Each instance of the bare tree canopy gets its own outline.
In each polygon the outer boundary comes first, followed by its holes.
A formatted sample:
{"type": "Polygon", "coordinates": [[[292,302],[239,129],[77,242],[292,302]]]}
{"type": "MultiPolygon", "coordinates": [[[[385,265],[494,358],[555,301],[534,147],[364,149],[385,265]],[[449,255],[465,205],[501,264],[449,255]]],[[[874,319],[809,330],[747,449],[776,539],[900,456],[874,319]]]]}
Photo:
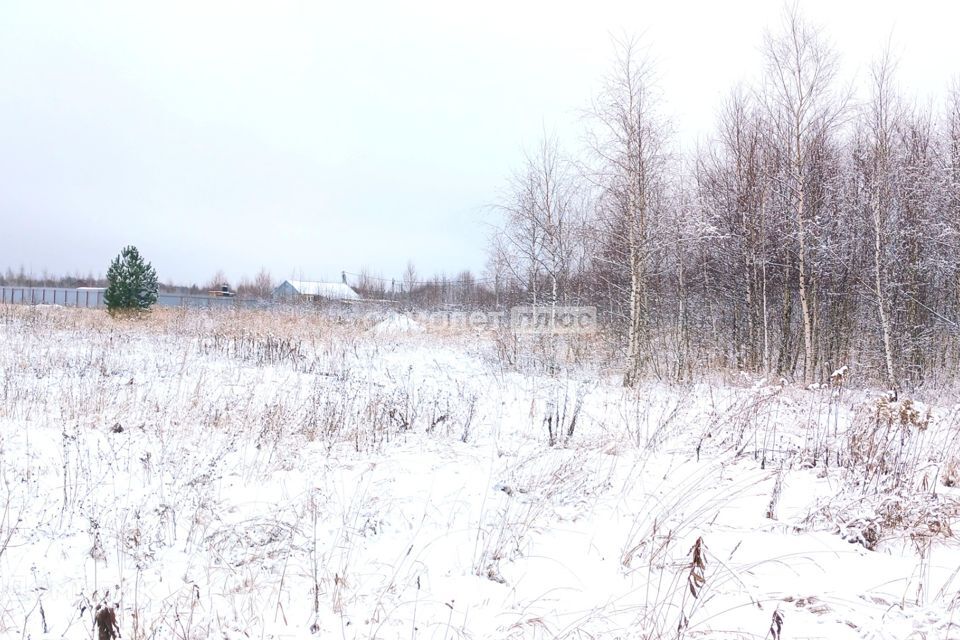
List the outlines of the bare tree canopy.
{"type": "Polygon", "coordinates": [[[679,153],[658,101],[654,66],[637,38],[614,40],[611,64],[587,110],[583,149],[578,156],[563,154],[559,140],[547,136],[511,178],[500,206],[504,219],[491,241],[490,270],[500,299],[511,295],[541,305],[563,300],[598,306],[605,328],[623,355],[625,385],[632,385],[643,375],[681,379],[703,370],[725,368],[774,374],[809,384],[826,381],[834,371],[850,364],[892,389],[919,384],[936,373],[956,371],[960,355],[960,83],[939,112],[909,103],[896,86],[896,62],[887,47],[868,72],[865,93],[858,97],[840,75],[840,61],[825,32],[805,19],[796,4],[786,8],[779,26],[761,37],[764,64],[757,85],[734,87],[718,112],[714,133],[691,153],[679,153]]]}

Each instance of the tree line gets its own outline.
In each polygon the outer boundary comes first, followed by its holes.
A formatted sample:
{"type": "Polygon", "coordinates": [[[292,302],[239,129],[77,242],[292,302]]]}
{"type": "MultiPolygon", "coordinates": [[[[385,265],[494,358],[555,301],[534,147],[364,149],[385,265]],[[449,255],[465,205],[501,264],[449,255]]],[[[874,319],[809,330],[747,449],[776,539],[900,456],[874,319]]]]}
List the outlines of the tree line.
{"type": "Polygon", "coordinates": [[[720,109],[709,141],[687,156],[677,153],[653,78],[653,68],[635,40],[615,42],[615,59],[588,111],[583,153],[566,155],[556,137],[546,135],[511,178],[500,206],[502,220],[491,240],[490,270],[500,287],[534,304],[594,304],[619,339],[625,356],[625,385],[651,374],[674,379],[690,378],[702,366],[775,374],[809,384],[827,380],[835,369],[848,365],[894,389],[921,384],[936,372],[952,375],[960,362],[960,90],[954,85],[943,105],[921,105],[907,99],[898,88],[896,61],[887,49],[870,66],[866,91],[855,94],[839,75],[838,57],[824,33],[793,8],[786,9],[781,26],[763,37],[763,78],[753,86],[734,87],[720,109]]]}
{"type": "MultiPolygon", "coordinates": [[[[845,366],[894,390],[952,376],[960,364],[960,83],[947,90],[943,104],[917,104],[900,91],[895,57],[883,50],[869,69],[865,90],[855,93],[839,74],[838,56],[823,31],[806,20],[795,5],[785,11],[782,24],[762,39],[763,67],[759,82],[733,88],[719,110],[709,139],[692,153],[678,154],[654,78],[654,69],[636,40],[616,41],[614,59],[587,111],[580,153],[567,153],[556,136],[545,135],[506,183],[498,224],[491,235],[487,273],[479,277],[470,272],[421,278],[411,262],[402,277],[386,279],[366,269],[343,277],[366,298],[420,307],[503,308],[515,305],[592,305],[625,364],[624,381],[628,386],[647,375],[676,380],[692,379],[697,371],[722,369],[774,375],[808,384],[829,380],[832,372],[845,366]]],[[[8,269],[0,284],[80,286],[106,286],[103,277],[35,277],[8,269]]],[[[239,294],[269,298],[276,282],[265,269],[237,284],[239,294]]],[[[163,288],[199,293],[228,282],[220,271],[203,286],[163,288]]]]}

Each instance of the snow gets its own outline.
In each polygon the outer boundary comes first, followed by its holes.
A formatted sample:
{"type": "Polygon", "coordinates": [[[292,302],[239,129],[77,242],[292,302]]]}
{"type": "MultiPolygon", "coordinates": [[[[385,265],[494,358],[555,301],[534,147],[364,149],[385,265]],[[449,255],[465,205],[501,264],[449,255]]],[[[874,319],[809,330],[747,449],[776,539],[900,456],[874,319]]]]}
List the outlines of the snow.
{"type": "Polygon", "coordinates": [[[374,333],[381,334],[408,333],[420,333],[424,331],[424,327],[417,321],[403,314],[393,312],[383,319],[376,323],[372,329],[374,333]]]}
{"type": "MultiPolygon", "coordinates": [[[[877,391],[808,390],[756,380],[676,386],[652,382],[628,391],[602,360],[563,361],[551,376],[532,359],[522,366],[505,366],[492,338],[436,330],[398,314],[376,321],[256,312],[161,311],[146,321],[121,323],[91,309],[19,309],[3,312],[0,332],[0,637],[90,638],[95,604],[115,605],[124,638],[675,638],[684,619],[683,637],[765,637],[776,611],[783,615],[782,638],[960,638],[957,619],[960,556],[951,535],[930,533],[931,520],[907,523],[913,510],[956,519],[957,489],[922,477],[958,426],[956,400],[914,405],[935,417],[923,431],[890,420],[890,432],[907,444],[894,462],[917,475],[863,476],[848,464],[844,438],[875,418],[877,391]],[[903,529],[887,529],[874,547],[849,541],[876,524],[889,496],[862,492],[862,478],[887,482],[905,499],[903,529]],[[572,415],[577,398],[583,401],[573,436],[548,446],[545,415],[572,415]],[[688,586],[691,548],[700,537],[706,549],[705,583],[694,598],[688,586]]],[[[869,448],[855,450],[866,462],[879,460],[869,448]]]]}

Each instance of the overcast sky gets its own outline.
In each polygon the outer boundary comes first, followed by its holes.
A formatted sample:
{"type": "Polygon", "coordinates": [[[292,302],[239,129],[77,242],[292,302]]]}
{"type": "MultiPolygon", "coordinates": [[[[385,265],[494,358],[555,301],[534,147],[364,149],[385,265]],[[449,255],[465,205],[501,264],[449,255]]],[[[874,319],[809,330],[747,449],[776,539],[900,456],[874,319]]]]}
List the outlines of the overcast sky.
{"type": "MultiPolygon", "coordinates": [[[[186,1],[131,2],[0,0],[0,266],[55,273],[101,273],[124,244],[136,244],[165,281],[203,282],[221,267],[233,280],[265,266],[277,277],[330,278],[366,266],[385,275],[399,275],[409,257],[422,273],[484,268],[489,204],[543,130],[555,131],[574,150],[579,142],[579,112],[587,104],[611,58],[611,34],[642,33],[655,60],[665,103],[681,144],[690,148],[708,132],[718,104],[735,83],[757,76],[763,29],[777,25],[784,5],[768,0],[577,1],[385,2],[186,1]]],[[[953,0],[812,0],[800,2],[804,15],[823,26],[841,54],[848,77],[861,77],[892,34],[903,88],[938,107],[949,83],[960,70],[960,10],[953,0]]]]}

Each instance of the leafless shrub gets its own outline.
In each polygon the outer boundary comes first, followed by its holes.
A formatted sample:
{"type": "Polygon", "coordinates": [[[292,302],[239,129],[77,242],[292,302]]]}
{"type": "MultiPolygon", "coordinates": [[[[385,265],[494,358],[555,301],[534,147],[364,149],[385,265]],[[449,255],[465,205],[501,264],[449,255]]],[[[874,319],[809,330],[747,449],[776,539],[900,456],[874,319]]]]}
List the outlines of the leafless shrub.
{"type": "Polygon", "coordinates": [[[881,492],[897,491],[911,486],[914,480],[914,474],[924,462],[923,458],[928,452],[926,448],[928,431],[932,418],[929,409],[919,410],[909,398],[897,403],[882,396],[872,409],[866,408],[855,416],[847,432],[843,466],[858,475],[864,491],[881,492]]]}
{"type": "Polygon", "coordinates": [[[302,341],[291,337],[257,333],[243,330],[233,334],[217,332],[199,339],[198,344],[199,352],[203,355],[219,354],[228,358],[232,358],[260,366],[276,364],[285,364],[295,367],[301,366],[305,359],[302,341]]]}
{"type": "Polygon", "coordinates": [[[521,345],[519,335],[507,326],[497,328],[493,335],[493,341],[495,348],[496,360],[500,365],[501,371],[512,371],[517,367],[521,357],[521,345]]]}
{"type": "Polygon", "coordinates": [[[944,443],[951,441],[953,428],[947,424],[938,424],[931,410],[908,399],[896,401],[886,395],[871,403],[863,405],[855,412],[848,427],[841,435],[843,445],[838,460],[845,488],[834,499],[816,509],[805,521],[810,524],[822,521],[830,522],[845,539],[869,549],[876,549],[886,541],[908,538],[915,541],[953,537],[952,524],[960,513],[960,503],[955,497],[937,491],[937,470],[942,469],[940,477],[944,478],[949,472],[949,455],[944,449],[944,443]]]}
{"type": "Polygon", "coordinates": [[[575,432],[585,396],[585,391],[579,386],[573,392],[572,397],[569,387],[564,385],[562,391],[554,398],[548,400],[543,421],[547,431],[549,446],[553,447],[560,441],[567,442],[572,438],[575,432]]]}
{"type": "Polygon", "coordinates": [[[476,394],[468,390],[462,382],[455,382],[457,390],[455,394],[441,392],[434,396],[430,404],[430,409],[425,430],[427,434],[442,433],[458,437],[461,442],[467,443],[471,435],[474,421],[477,412],[478,398],[476,394]]]}
{"type": "Polygon", "coordinates": [[[736,396],[720,405],[715,404],[702,430],[696,446],[695,453],[698,458],[709,451],[733,453],[736,457],[743,454],[752,446],[754,458],[759,460],[762,468],[777,454],[777,425],[776,414],[780,406],[782,385],[754,390],[747,394],[736,396]]]}

